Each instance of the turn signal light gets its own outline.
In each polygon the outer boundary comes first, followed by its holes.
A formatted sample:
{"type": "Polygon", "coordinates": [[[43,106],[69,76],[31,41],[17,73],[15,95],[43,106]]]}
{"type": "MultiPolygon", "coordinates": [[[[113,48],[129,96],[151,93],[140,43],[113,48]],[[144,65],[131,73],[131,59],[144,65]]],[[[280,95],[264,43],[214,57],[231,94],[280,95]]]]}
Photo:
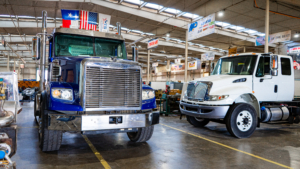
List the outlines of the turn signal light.
{"type": "Polygon", "coordinates": [[[61,94],[62,93],[58,90],[53,90],[52,92],[52,96],[55,97],[59,97],[61,94]]]}

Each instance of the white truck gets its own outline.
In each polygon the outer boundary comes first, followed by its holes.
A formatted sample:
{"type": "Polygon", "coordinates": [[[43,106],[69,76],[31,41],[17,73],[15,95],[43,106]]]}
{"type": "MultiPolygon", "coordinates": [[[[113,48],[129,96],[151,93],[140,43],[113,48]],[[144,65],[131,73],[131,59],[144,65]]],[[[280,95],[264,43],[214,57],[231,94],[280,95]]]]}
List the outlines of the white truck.
{"type": "Polygon", "coordinates": [[[225,123],[226,127],[230,134],[238,138],[245,138],[251,136],[260,123],[266,123],[276,121],[287,121],[291,123],[299,123],[300,102],[293,97],[300,94],[295,93],[295,85],[293,65],[293,61],[291,56],[255,53],[245,53],[221,57],[218,61],[211,75],[210,76],[194,80],[184,84],[180,104],[181,113],[186,115],[189,123],[197,127],[203,127],[211,121],[225,123]]]}

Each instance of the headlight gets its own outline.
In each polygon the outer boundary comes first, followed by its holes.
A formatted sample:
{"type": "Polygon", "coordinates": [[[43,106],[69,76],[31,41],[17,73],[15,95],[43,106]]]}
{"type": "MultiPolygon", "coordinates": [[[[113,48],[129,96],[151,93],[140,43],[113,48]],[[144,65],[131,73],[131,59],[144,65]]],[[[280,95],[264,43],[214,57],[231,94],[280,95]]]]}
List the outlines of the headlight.
{"type": "Polygon", "coordinates": [[[229,95],[210,95],[208,101],[216,101],[223,100],[229,97],[229,95]]]}
{"type": "Polygon", "coordinates": [[[142,100],[146,100],[151,99],[155,97],[155,91],[153,90],[142,90],[142,100]]]}
{"type": "Polygon", "coordinates": [[[73,100],[73,90],[71,89],[54,88],[53,88],[51,91],[52,95],[53,98],[67,100],[73,100]]]}

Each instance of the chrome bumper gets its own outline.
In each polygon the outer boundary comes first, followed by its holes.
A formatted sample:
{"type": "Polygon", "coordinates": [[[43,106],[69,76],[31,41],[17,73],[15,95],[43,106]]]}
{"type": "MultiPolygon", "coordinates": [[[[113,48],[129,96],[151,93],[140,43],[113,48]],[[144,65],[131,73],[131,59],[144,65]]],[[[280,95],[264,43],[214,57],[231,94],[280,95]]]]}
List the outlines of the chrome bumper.
{"type": "Polygon", "coordinates": [[[151,126],[159,123],[159,112],[146,112],[148,113],[125,114],[112,114],[94,115],[96,114],[90,115],[76,115],[54,114],[49,114],[48,117],[49,123],[48,129],[51,130],[74,131],[88,131],[111,130],[118,130],[122,131],[151,126]]]}
{"type": "Polygon", "coordinates": [[[195,117],[213,119],[224,119],[230,106],[217,106],[201,105],[197,105],[184,102],[180,102],[180,109],[181,113],[186,115],[195,117]]]}

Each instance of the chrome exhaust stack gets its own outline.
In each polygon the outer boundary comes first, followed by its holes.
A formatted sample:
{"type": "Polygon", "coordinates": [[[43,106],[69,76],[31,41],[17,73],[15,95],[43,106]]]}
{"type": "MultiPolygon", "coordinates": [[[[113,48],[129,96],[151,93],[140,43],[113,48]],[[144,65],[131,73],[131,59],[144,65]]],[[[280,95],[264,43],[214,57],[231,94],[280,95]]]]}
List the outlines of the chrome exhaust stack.
{"type": "Polygon", "coordinates": [[[121,23],[119,22],[116,23],[117,27],[118,35],[121,35],[121,23]]]}
{"type": "Polygon", "coordinates": [[[47,11],[42,11],[42,38],[41,43],[42,49],[42,53],[40,57],[41,58],[40,61],[40,74],[41,72],[40,81],[40,92],[44,91],[45,75],[46,53],[46,47],[47,29],[46,31],[47,27],[47,11]]]}

